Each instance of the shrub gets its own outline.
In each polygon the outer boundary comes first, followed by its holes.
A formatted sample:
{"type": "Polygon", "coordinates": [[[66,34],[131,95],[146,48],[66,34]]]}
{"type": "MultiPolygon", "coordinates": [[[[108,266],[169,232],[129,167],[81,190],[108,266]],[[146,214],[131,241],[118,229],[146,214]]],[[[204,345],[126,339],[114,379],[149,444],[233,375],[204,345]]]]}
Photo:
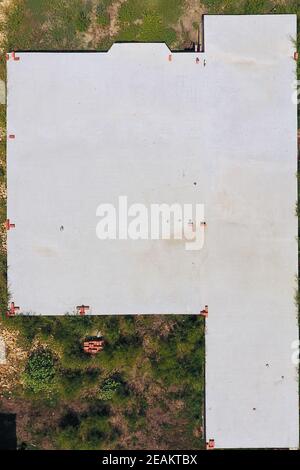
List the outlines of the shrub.
{"type": "Polygon", "coordinates": [[[120,385],[118,382],[110,378],[105,380],[102,386],[99,391],[98,396],[98,398],[105,401],[110,400],[112,399],[120,385]]]}
{"type": "Polygon", "coordinates": [[[55,383],[56,370],[55,363],[55,358],[50,350],[42,348],[39,348],[31,353],[26,366],[25,371],[23,375],[24,384],[26,388],[35,393],[43,392],[47,394],[52,391],[55,383]]]}

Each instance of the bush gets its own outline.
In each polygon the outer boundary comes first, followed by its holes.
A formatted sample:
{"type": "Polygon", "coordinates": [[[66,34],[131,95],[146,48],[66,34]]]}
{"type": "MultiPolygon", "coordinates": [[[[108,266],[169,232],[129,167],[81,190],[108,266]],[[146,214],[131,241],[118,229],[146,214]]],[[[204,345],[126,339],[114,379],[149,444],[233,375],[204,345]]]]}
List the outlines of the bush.
{"type": "Polygon", "coordinates": [[[112,399],[120,385],[118,382],[110,378],[106,380],[105,381],[100,389],[98,394],[98,398],[105,401],[110,400],[112,399]]]}
{"type": "Polygon", "coordinates": [[[41,348],[32,352],[28,360],[23,377],[25,387],[31,391],[35,393],[43,392],[47,394],[52,391],[55,383],[56,370],[55,363],[55,358],[50,350],[41,348]]]}

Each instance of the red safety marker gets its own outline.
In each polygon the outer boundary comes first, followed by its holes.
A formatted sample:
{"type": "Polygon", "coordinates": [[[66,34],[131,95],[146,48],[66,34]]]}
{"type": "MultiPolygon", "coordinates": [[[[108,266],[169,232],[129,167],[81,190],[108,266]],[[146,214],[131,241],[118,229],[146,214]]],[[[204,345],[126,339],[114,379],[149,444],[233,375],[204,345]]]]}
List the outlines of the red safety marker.
{"type": "Polygon", "coordinates": [[[12,59],[15,61],[19,61],[20,59],[20,57],[16,56],[16,53],[14,52],[12,52],[12,59]]]}
{"type": "Polygon", "coordinates": [[[15,134],[9,134],[8,138],[9,136],[9,139],[15,139],[15,134]]]}
{"type": "Polygon", "coordinates": [[[6,314],[7,317],[14,316],[20,309],[20,307],[19,306],[15,306],[14,302],[11,302],[10,307],[6,314]]]}
{"type": "Polygon", "coordinates": [[[7,62],[10,58],[11,56],[12,60],[17,61],[21,60],[20,59],[20,57],[15,55],[17,54],[13,51],[12,53],[11,51],[11,55],[8,53],[5,54],[5,55],[7,62]]]}
{"type": "Polygon", "coordinates": [[[77,306],[76,309],[77,309],[79,314],[82,316],[84,316],[86,312],[86,309],[87,311],[90,307],[89,306],[81,305],[82,306],[77,306]]]}
{"type": "Polygon", "coordinates": [[[297,61],[298,61],[299,57],[299,53],[297,51],[295,52],[294,53],[294,60],[297,61]]]}
{"type": "Polygon", "coordinates": [[[10,230],[11,228],[15,228],[15,224],[10,222],[10,219],[7,219],[5,223],[5,226],[7,230],[10,230]]]}
{"type": "Polygon", "coordinates": [[[206,304],[204,309],[200,311],[200,315],[205,317],[206,319],[208,316],[208,304],[207,306],[206,304]]]}
{"type": "Polygon", "coordinates": [[[215,440],[213,439],[209,439],[209,440],[206,444],[206,448],[207,450],[211,450],[215,448],[215,440]]]}

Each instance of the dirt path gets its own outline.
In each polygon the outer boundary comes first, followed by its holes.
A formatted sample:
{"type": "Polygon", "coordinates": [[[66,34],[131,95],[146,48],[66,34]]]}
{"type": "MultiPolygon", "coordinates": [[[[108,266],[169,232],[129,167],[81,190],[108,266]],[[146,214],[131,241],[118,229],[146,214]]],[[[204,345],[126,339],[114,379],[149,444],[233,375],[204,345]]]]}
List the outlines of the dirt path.
{"type": "Polygon", "coordinates": [[[2,0],[0,3],[0,51],[3,51],[3,44],[5,41],[6,40],[5,31],[6,15],[6,11],[8,10],[11,5],[13,0],[2,0]]]}
{"type": "Polygon", "coordinates": [[[176,24],[173,27],[177,34],[178,39],[178,43],[180,46],[189,47],[191,43],[198,43],[198,26],[200,22],[201,17],[206,11],[205,7],[201,3],[199,0],[186,0],[183,10],[183,13],[176,24]]]}
{"type": "Polygon", "coordinates": [[[127,0],[118,0],[112,4],[108,9],[111,21],[110,20],[109,35],[110,37],[114,37],[119,31],[120,27],[119,28],[118,17],[119,10],[122,4],[127,2],[127,0]]]}
{"type": "Polygon", "coordinates": [[[9,396],[14,388],[20,383],[20,378],[28,352],[21,348],[18,342],[18,332],[11,331],[3,327],[0,320],[0,335],[5,343],[6,351],[6,364],[0,364],[0,398],[3,398],[3,396],[9,396]]]}

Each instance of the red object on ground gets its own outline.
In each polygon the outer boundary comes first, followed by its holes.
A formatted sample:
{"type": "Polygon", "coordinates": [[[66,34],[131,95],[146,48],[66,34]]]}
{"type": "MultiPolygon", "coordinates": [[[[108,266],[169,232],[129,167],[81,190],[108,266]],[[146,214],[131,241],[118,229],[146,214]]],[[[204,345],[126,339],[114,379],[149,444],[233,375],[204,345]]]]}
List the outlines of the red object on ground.
{"type": "Polygon", "coordinates": [[[15,228],[15,224],[10,222],[10,219],[7,219],[5,223],[6,229],[9,230],[12,228],[15,228]]]}
{"type": "Polygon", "coordinates": [[[200,311],[200,315],[205,316],[203,317],[208,317],[208,304],[207,306],[206,304],[204,309],[200,311]]]}
{"type": "MultiPolygon", "coordinates": [[[[17,61],[21,60],[19,59],[21,58],[15,55],[17,54],[13,51],[11,54],[11,56],[12,60],[17,61]]],[[[8,53],[7,52],[5,56],[7,61],[10,59],[10,54],[8,53]]]]}
{"type": "Polygon", "coordinates": [[[86,311],[87,310],[91,307],[83,305],[82,305],[81,306],[77,306],[76,308],[78,311],[78,312],[81,316],[85,315],[86,311]]]}
{"type": "Polygon", "coordinates": [[[298,51],[294,52],[294,60],[298,61],[299,57],[299,53],[297,52],[298,51]]]}
{"type": "Polygon", "coordinates": [[[17,312],[18,310],[19,312],[20,308],[19,306],[15,306],[14,302],[11,302],[10,309],[7,311],[6,316],[14,316],[17,312]]]}
{"type": "Polygon", "coordinates": [[[93,339],[85,341],[84,342],[83,346],[84,352],[88,353],[89,354],[97,354],[97,353],[102,351],[104,347],[104,340],[99,338],[100,339],[93,339]]]}
{"type": "Polygon", "coordinates": [[[211,450],[215,448],[215,440],[213,439],[209,439],[209,440],[206,444],[206,448],[207,450],[211,450]]]}
{"type": "Polygon", "coordinates": [[[20,57],[17,57],[15,53],[16,52],[12,52],[12,57],[14,61],[19,61],[20,59],[20,57]]]}
{"type": "Polygon", "coordinates": [[[169,54],[168,59],[170,63],[172,60],[172,54],[169,54]]]}

